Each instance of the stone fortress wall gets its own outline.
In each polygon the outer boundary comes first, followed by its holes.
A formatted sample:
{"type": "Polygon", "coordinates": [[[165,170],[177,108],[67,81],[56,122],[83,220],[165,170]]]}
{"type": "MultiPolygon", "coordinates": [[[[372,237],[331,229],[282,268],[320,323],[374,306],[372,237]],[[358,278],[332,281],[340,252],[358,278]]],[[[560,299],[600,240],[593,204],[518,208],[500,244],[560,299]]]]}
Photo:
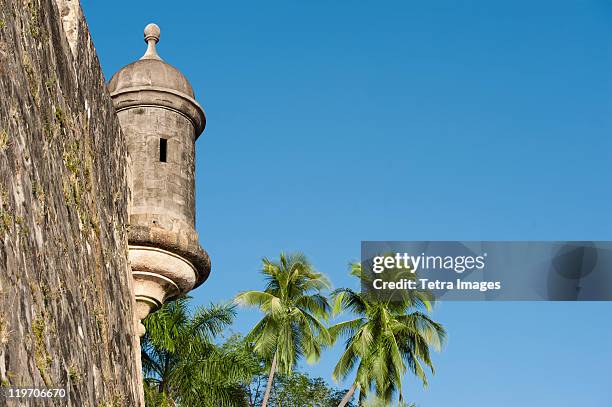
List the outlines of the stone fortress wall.
{"type": "Polygon", "coordinates": [[[32,400],[22,405],[116,406],[139,406],[140,380],[134,320],[134,304],[128,258],[128,190],[127,145],[112,104],[88,29],[76,0],[0,0],[0,379],[3,386],[68,387],[69,399],[52,403],[32,400]]]}

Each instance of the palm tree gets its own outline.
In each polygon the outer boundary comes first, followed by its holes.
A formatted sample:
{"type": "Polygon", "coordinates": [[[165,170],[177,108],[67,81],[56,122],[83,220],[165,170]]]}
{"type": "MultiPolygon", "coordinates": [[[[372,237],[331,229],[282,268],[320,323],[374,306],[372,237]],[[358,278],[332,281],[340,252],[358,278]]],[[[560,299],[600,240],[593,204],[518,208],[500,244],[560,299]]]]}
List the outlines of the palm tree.
{"type": "Polygon", "coordinates": [[[267,407],[274,376],[277,370],[284,374],[290,374],[299,359],[304,356],[310,363],[318,361],[323,347],[330,344],[331,338],[321,320],[327,320],[330,309],[327,299],[320,293],[331,286],[323,274],[316,272],[303,254],[297,253],[287,255],[281,252],[279,262],[274,262],[264,258],[262,272],[268,282],[264,291],[247,291],[238,294],[235,299],[236,303],[246,306],[258,307],[265,315],[254,327],[247,336],[247,340],[253,342],[255,351],[267,359],[272,359],[262,406],[267,407]]]}
{"type": "MultiPolygon", "coordinates": [[[[377,398],[388,405],[397,393],[399,403],[403,403],[402,378],[408,370],[422,380],[423,384],[427,386],[427,377],[423,366],[429,367],[434,374],[434,368],[430,358],[430,347],[440,350],[446,336],[443,327],[429,318],[420,309],[431,310],[433,299],[429,293],[416,291],[407,291],[386,299],[356,292],[347,288],[335,290],[332,294],[334,301],[333,311],[334,315],[346,310],[356,315],[354,319],[339,323],[328,329],[334,340],[341,336],[347,337],[345,349],[333,372],[333,380],[343,380],[356,366],[356,379],[338,407],[343,407],[352,397],[355,391],[359,390],[360,405],[364,400],[366,395],[372,388],[377,398]]],[[[355,263],[351,265],[351,274],[361,279],[369,278],[362,272],[360,264],[355,263]]]]}
{"type": "Polygon", "coordinates": [[[192,316],[188,311],[188,297],[182,297],[174,301],[165,304],[156,312],[150,315],[143,321],[147,331],[141,341],[143,373],[146,405],[158,407],[175,406],[246,406],[246,399],[241,384],[250,382],[253,366],[239,354],[225,351],[213,343],[213,338],[231,323],[235,314],[233,305],[215,305],[197,308],[192,316]]]}

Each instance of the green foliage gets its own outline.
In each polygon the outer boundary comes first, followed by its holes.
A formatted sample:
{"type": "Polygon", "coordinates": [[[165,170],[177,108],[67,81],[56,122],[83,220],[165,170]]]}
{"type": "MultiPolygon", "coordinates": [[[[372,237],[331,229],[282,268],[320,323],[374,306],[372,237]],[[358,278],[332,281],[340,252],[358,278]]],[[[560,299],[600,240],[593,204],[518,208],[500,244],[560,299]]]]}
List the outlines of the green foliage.
{"type": "Polygon", "coordinates": [[[48,352],[45,343],[45,339],[47,335],[46,330],[46,325],[44,319],[40,318],[36,318],[32,320],[32,333],[34,348],[34,355],[35,363],[43,380],[48,386],[51,382],[46,371],[50,366],[52,361],[51,357],[48,352]]]}
{"type": "Polygon", "coordinates": [[[329,288],[330,284],[324,275],[315,271],[304,255],[299,253],[287,255],[281,253],[279,262],[273,262],[264,258],[262,273],[268,282],[264,291],[249,291],[238,294],[234,300],[239,304],[258,308],[265,314],[248,335],[247,339],[255,344],[254,351],[270,360],[273,355],[277,355],[279,371],[289,375],[300,357],[305,356],[309,362],[316,362],[320,357],[322,347],[331,343],[331,338],[322,320],[327,320],[330,308],[326,298],[321,294],[321,290],[329,288]]]}
{"type": "MultiPolygon", "coordinates": [[[[268,405],[274,407],[336,407],[347,391],[330,387],[322,378],[312,378],[304,373],[295,371],[290,375],[279,374],[275,376],[268,405]]],[[[268,376],[269,366],[265,359],[254,352],[253,345],[237,334],[228,338],[223,347],[227,351],[242,354],[244,358],[249,358],[253,376],[251,382],[243,386],[244,390],[247,396],[248,404],[253,407],[261,405],[268,376]]],[[[348,403],[348,407],[355,407],[354,403],[348,403]]]]}
{"type": "MultiPolygon", "coordinates": [[[[333,304],[331,308],[323,292],[331,286],[324,275],[315,271],[303,254],[281,255],[277,263],[264,258],[262,273],[267,281],[264,291],[249,291],[238,294],[235,299],[236,304],[259,308],[265,314],[244,339],[238,335],[231,336],[220,346],[213,341],[232,321],[235,314],[234,305],[215,305],[197,308],[193,314],[188,313],[188,298],[184,297],[168,303],[144,320],[146,334],[141,340],[145,398],[147,406],[216,407],[230,406],[313,407],[355,406],[352,389],[358,389],[359,405],[374,407],[394,404],[404,407],[417,407],[403,400],[402,378],[410,372],[427,384],[426,370],[434,371],[429,349],[440,349],[445,339],[445,329],[426,315],[433,303],[428,293],[412,293],[386,300],[377,299],[348,289],[339,289],[332,292],[333,304]],[[318,360],[324,347],[331,345],[342,336],[346,339],[345,349],[333,372],[334,381],[343,379],[356,370],[356,378],[350,393],[330,387],[322,378],[311,378],[305,373],[294,371],[302,357],[311,363],[318,360]],[[327,328],[324,324],[332,312],[334,316],[344,311],[350,311],[355,317],[327,328]],[[345,394],[351,396],[346,404],[342,404],[345,394]]],[[[360,264],[353,264],[351,274],[363,279],[360,264]]]]}
{"type": "Polygon", "coordinates": [[[45,87],[48,92],[51,92],[57,83],[57,77],[54,73],[53,76],[45,81],[45,87]]]}
{"type": "Polygon", "coordinates": [[[264,258],[262,273],[267,281],[265,291],[249,291],[238,294],[235,299],[236,303],[247,306],[258,307],[265,315],[255,326],[247,336],[248,341],[254,343],[254,351],[271,362],[270,372],[262,407],[266,407],[271,388],[270,384],[278,367],[278,371],[289,376],[300,358],[305,356],[308,363],[318,362],[323,347],[331,344],[331,337],[322,321],[327,321],[330,309],[327,299],[320,293],[331,285],[324,275],[315,271],[304,255],[300,253],[287,255],[281,253],[279,261],[274,262],[264,258]]]}
{"type": "Polygon", "coordinates": [[[38,86],[38,79],[36,73],[29,57],[26,54],[23,58],[22,65],[25,72],[29,90],[33,98],[36,105],[40,105],[40,96],[38,86]]]}
{"type": "MultiPolygon", "coordinates": [[[[299,372],[295,372],[290,375],[279,375],[275,382],[272,390],[269,404],[270,406],[287,407],[337,407],[347,390],[340,390],[329,387],[327,383],[321,378],[311,378],[307,374],[299,372]]],[[[346,405],[350,407],[355,406],[351,401],[346,405]]]]}
{"type": "Polygon", "coordinates": [[[267,373],[269,368],[266,364],[265,359],[255,353],[252,344],[238,334],[234,334],[228,338],[222,346],[222,350],[227,353],[236,355],[237,358],[244,361],[245,365],[249,369],[251,376],[250,382],[246,382],[241,384],[249,406],[257,406],[261,405],[263,394],[267,379],[267,373]]]}
{"type": "Polygon", "coordinates": [[[215,305],[197,308],[193,316],[188,313],[188,297],[183,297],[164,305],[161,309],[147,317],[143,322],[147,332],[141,340],[143,374],[146,405],[160,407],[179,405],[183,407],[197,406],[202,407],[247,406],[244,385],[252,380],[252,366],[249,359],[240,354],[214,344],[212,339],[232,322],[235,313],[232,305],[215,305]]]}
{"type": "Polygon", "coordinates": [[[2,238],[5,233],[10,231],[13,224],[13,217],[9,203],[8,193],[4,187],[0,185],[0,238],[2,238]]]}
{"type": "Polygon", "coordinates": [[[66,119],[67,121],[66,115],[62,109],[58,107],[55,110],[54,115],[56,123],[57,123],[62,126],[65,126],[66,124],[66,119]]]}
{"type": "Polygon", "coordinates": [[[9,142],[9,138],[8,133],[5,129],[1,129],[0,132],[0,151],[1,151],[5,150],[8,146],[9,142]]]}
{"type": "Polygon", "coordinates": [[[30,33],[34,38],[39,39],[41,35],[41,29],[40,14],[38,10],[32,1],[27,1],[27,8],[30,13],[30,33]]]}
{"type": "Polygon", "coordinates": [[[11,213],[6,210],[4,206],[0,206],[0,236],[1,236],[6,232],[10,231],[11,226],[13,223],[13,217],[11,213]]]}
{"type": "MultiPolygon", "coordinates": [[[[431,310],[431,302],[426,295],[406,295],[389,300],[378,299],[344,288],[333,291],[334,304],[333,308],[336,314],[345,310],[354,314],[357,318],[339,323],[328,329],[334,340],[340,337],[346,337],[345,350],[334,369],[333,376],[336,381],[346,378],[356,367],[356,376],[355,383],[360,390],[360,402],[372,391],[381,402],[389,404],[397,394],[400,403],[403,398],[401,379],[409,371],[427,385],[426,367],[434,374],[434,368],[430,358],[430,347],[439,350],[445,339],[445,329],[420,310],[431,310]]],[[[361,278],[362,273],[360,264],[352,264],[351,275],[361,278]]]]}
{"type": "Polygon", "coordinates": [[[82,380],[82,376],[77,367],[74,363],[69,366],[68,371],[68,377],[71,382],[76,383],[80,383],[82,380]]]}
{"type": "MultiPolygon", "coordinates": [[[[375,394],[364,401],[361,405],[361,407],[388,407],[389,405],[388,403],[381,399],[376,397],[375,394]]],[[[393,405],[396,407],[418,407],[415,403],[398,402],[397,405],[393,405]]]]}
{"type": "Polygon", "coordinates": [[[63,162],[66,167],[72,175],[78,176],[81,165],[82,150],[80,146],[78,141],[74,141],[67,144],[65,147],[63,154],[63,162]]]}

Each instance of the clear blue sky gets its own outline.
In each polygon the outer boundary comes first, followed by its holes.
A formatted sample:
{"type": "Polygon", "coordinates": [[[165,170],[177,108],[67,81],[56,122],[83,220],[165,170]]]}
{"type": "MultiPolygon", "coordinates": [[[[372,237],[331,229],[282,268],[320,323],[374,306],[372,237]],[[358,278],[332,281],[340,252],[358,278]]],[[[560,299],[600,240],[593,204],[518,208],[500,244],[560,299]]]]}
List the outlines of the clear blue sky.
{"type": "MultiPolygon", "coordinates": [[[[143,54],[142,28],[151,20],[161,26],[160,56],[186,73],[208,115],[207,129],[197,144],[197,222],[201,240],[214,262],[210,279],[193,294],[197,303],[226,300],[241,290],[264,287],[258,272],[261,257],[294,250],[305,251],[319,270],[330,276],[336,286],[355,285],[346,274],[347,261],[358,259],[360,240],[612,240],[612,3],[608,1],[305,1],[82,1],[106,77],[143,54]]],[[[610,369],[612,365],[612,303],[481,303],[441,303],[433,315],[449,329],[448,346],[435,360],[438,370],[427,391],[409,379],[407,397],[422,407],[611,406],[610,369]]],[[[307,371],[328,379],[339,352],[339,346],[307,371]]],[[[241,310],[234,329],[245,332],[259,315],[241,310]]]]}

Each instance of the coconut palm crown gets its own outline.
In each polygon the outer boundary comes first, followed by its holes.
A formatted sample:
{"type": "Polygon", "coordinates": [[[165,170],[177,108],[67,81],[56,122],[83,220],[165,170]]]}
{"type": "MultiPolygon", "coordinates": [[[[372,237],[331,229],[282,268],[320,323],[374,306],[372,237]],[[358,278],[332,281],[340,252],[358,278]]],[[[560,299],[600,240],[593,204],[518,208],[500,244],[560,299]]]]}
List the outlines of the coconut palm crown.
{"type": "Polygon", "coordinates": [[[264,258],[262,272],[267,282],[264,291],[248,291],[238,294],[235,299],[236,303],[246,306],[257,307],[265,314],[246,337],[253,343],[255,351],[271,361],[268,383],[262,406],[266,407],[274,375],[277,370],[285,374],[290,374],[300,358],[305,357],[310,364],[319,360],[322,348],[330,344],[331,338],[323,322],[327,320],[330,310],[328,302],[321,292],[330,288],[330,283],[324,275],[315,271],[304,255],[300,253],[289,254],[281,253],[278,263],[264,258]]]}
{"type": "MultiPolygon", "coordinates": [[[[372,391],[376,397],[389,404],[396,394],[401,403],[404,396],[402,386],[402,378],[407,372],[411,372],[427,385],[426,368],[434,374],[434,367],[430,358],[430,348],[437,350],[441,348],[446,336],[444,328],[429,318],[422,310],[430,311],[432,306],[431,296],[426,293],[415,293],[397,296],[386,300],[346,288],[333,291],[332,296],[334,300],[333,310],[334,316],[343,311],[348,311],[357,317],[334,325],[328,329],[335,341],[339,337],[346,338],[345,349],[333,371],[333,380],[343,380],[356,368],[356,379],[344,400],[350,400],[354,391],[359,390],[359,398],[362,403],[367,394],[372,391]]],[[[351,274],[361,279],[362,275],[361,265],[356,263],[351,265],[351,274]]]]}

